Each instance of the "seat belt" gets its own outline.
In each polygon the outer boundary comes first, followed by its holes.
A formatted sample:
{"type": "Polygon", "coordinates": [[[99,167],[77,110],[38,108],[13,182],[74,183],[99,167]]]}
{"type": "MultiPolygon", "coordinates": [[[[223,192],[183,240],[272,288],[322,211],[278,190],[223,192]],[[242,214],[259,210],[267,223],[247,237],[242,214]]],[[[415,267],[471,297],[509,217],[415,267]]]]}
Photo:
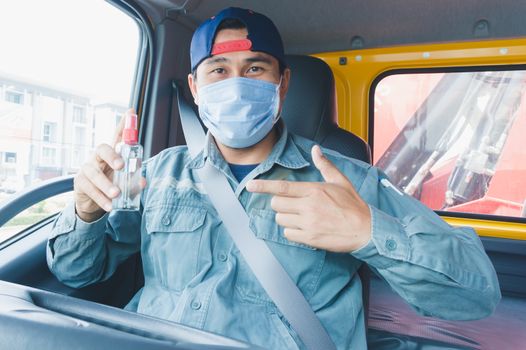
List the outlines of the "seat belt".
{"type": "MultiPolygon", "coordinates": [[[[204,166],[196,171],[211,201],[244,259],[263,288],[302,340],[307,349],[314,350],[335,350],[336,346],[331,339],[302,293],[286,272],[264,241],[256,238],[249,225],[249,218],[243,207],[235,195],[225,175],[207,161],[204,166]]],[[[205,133],[194,111],[182,96],[181,90],[173,80],[173,94],[172,115],[175,115],[175,108],[178,107],[182,127],[189,151],[193,159],[203,149],[205,138],[205,133]]]]}

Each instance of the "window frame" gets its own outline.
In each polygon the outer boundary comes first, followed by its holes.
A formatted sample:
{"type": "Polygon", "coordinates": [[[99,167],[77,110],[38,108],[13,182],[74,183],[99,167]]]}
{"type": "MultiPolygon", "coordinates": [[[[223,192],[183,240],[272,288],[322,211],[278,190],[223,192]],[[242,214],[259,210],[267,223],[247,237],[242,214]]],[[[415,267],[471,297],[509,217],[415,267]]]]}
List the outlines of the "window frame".
{"type": "Polygon", "coordinates": [[[72,123],[75,125],[87,125],[87,117],[86,108],[87,107],[75,104],[72,107],[72,123]],[[81,120],[76,120],[77,117],[80,117],[81,120]],[[75,113],[80,110],[80,114],[75,113]]]}
{"type": "Polygon", "coordinates": [[[0,163],[3,164],[7,164],[16,165],[17,163],[17,152],[9,151],[4,151],[2,152],[1,152],[3,157],[2,161],[0,163]],[[10,159],[14,159],[14,161],[10,161],[10,159]]]}
{"type": "Polygon", "coordinates": [[[45,144],[41,146],[40,162],[40,166],[45,167],[58,167],[59,163],[57,157],[58,159],[58,147],[51,144],[45,144]],[[44,156],[44,152],[45,148],[47,150],[53,150],[54,152],[54,157],[53,162],[52,162],[47,161],[51,159],[52,158],[47,158],[44,156]]]}
{"type": "MultiPolygon", "coordinates": [[[[368,103],[368,142],[371,152],[371,158],[374,159],[374,122],[375,118],[374,107],[376,88],[381,81],[389,76],[395,75],[433,73],[463,73],[474,72],[497,71],[509,71],[526,70],[526,64],[509,64],[505,65],[494,65],[439,67],[419,68],[400,68],[387,70],[377,75],[372,82],[369,88],[368,103]]],[[[526,217],[519,217],[496,215],[481,214],[475,213],[457,212],[438,210],[433,211],[442,217],[460,218],[482,220],[497,222],[508,222],[526,224],[526,217]]]]}
{"type": "Polygon", "coordinates": [[[56,135],[58,124],[57,122],[53,122],[44,120],[42,123],[42,143],[45,144],[56,144],[56,135]],[[46,126],[50,126],[48,135],[46,132],[46,126]],[[46,141],[46,137],[48,138],[46,141]]]}
{"type": "Polygon", "coordinates": [[[15,104],[23,106],[25,101],[25,95],[24,91],[15,90],[11,89],[7,89],[5,92],[4,99],[6,102],[15,104]],[[9,96],[15,96],[19,98],[19,102],[16,102],[7,97],[9,96]]]}

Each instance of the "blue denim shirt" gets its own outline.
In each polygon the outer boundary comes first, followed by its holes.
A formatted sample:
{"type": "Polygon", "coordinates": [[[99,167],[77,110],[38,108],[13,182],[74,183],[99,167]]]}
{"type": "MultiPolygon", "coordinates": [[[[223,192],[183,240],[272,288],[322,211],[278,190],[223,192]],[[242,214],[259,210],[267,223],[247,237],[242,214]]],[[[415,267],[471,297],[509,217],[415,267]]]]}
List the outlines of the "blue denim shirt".
{"type": "Polygon", "coordinates": [[[266,294],[244,261],[219,218],[194,170],[209,161],[227,176],[234,191],[250,217],[251,228],[256,236],[265,241],[291,277],[295,281],[339,349],[366,349],[366,344],[360,280],[356,272],[364,261],[419,313],[449,319],[475,319],[490,315],[501,297],[494,269],[483,249],[479,239],[472,229],[451,227],[418,201],[396,189],[377,168],[325,149],[325,154],[349,179],[369,206],[372,217],[372,238],[367,245],[351,253],[333,253],[288,241],[275,221],[275,214],[270,205],[270,195],[251,193],[245,190],[245,183],[253,178],[299,181],[323,181],[319,172],[313,165],[310,152],[313,142],[288,133],[283,129],[279,140],[266,160],[238,183],[209,135],[203,151],[192,160],[185,146],[167,149],[144,163],[143,171],[148,183],[142,194],[142,212],[113,212],[92,223],[86,223],[76,216],[73,204],[69,205],[55,221],[48,247],[48,266],[59,279],[70,286],[79,287],[109,278],[119,263],[135,252],[141,251],[144,270],[145,284],[126,307],[131,310],[221,334],[272,349],[304,349],[297,335],[266,294]]]}

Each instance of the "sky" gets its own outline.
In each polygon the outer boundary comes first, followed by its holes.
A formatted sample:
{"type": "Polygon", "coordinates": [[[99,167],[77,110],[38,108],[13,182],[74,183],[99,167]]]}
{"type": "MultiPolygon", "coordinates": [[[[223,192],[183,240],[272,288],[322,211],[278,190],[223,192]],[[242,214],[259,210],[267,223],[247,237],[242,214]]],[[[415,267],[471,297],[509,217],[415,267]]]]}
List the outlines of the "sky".
{"type": "Polygon", "coordinates": [[[0,0],[0,75],[7,74],[24,78],[57,88],[78,93],[98,100],[116,102],[126,105],[130,105],[130,96],[137,59],[137,52],[139,41],[139,30],[135,21],[118,9],[102,0],[0,0]]]}

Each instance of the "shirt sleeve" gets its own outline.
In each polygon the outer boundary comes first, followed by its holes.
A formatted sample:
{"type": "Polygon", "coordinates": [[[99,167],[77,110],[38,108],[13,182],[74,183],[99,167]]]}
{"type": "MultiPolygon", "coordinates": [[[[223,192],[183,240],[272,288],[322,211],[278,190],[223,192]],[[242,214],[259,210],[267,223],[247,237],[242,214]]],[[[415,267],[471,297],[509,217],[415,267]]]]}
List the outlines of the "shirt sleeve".
{"type": "Polygon", "coordinates": [[[473,229],[465,227],[455,228],[449,225],[436,214],[416,199],[403,193],[390,183],[386,175],[376,168],[371,166],[359,191],[360,195],[369,203],[372,225],[372,234],[370,242],[351,254],[357,258],[365,262],[414,308],[423,315],[458,320],[466,320],[483,318],[491,314],[501,298],[500,290],[495,270],[485,251],[479,238],[473,229]]]}
{"type": "Polygon", "coordinates": [[[119,264],[128,257],[140,249],[140,226],[141,216],[139,211],[119,211],[107,213],[96,221],[87,223],[75,214],[75,204],[72,202],[61,212],[53,224],[52,230],[47,246],[47,262],[50,269],[60,281],[72,287],[77,288],[108,279],[114,272],[119,264]]]}

